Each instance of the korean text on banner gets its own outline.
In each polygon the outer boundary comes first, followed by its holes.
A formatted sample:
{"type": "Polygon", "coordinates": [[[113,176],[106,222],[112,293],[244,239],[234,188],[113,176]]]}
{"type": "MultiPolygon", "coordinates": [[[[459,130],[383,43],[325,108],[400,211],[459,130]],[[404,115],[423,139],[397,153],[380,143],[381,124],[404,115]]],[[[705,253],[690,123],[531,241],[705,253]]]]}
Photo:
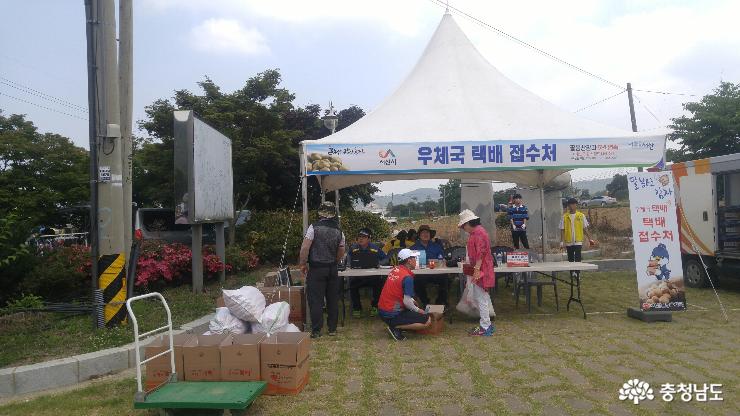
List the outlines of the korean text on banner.
{"type": "Polygon", "coordinates": [[[628,182],[638,290],[641,308],[645,310],[685,310],[686,306],[683,275],[673,177],[667,172],[628,173],[628,182]]]}

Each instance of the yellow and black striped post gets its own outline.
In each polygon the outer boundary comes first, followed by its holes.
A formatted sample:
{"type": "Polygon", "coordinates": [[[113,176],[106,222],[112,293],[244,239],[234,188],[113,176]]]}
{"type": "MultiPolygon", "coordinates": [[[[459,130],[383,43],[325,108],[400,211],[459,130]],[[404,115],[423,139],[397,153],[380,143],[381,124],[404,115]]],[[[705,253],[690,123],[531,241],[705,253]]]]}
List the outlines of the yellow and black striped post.
{"type": "Polygon", "coordinates": [[[119,254],[103,255],[99,257],[98,266],[99,279],[98,277],[99,288],[102,292],[103,296],[104,310],[104,320],[107,327],[116,326],[126,321],[127,313],[125,308],[126,292],[125,254],[121,253],[119,254]]]}

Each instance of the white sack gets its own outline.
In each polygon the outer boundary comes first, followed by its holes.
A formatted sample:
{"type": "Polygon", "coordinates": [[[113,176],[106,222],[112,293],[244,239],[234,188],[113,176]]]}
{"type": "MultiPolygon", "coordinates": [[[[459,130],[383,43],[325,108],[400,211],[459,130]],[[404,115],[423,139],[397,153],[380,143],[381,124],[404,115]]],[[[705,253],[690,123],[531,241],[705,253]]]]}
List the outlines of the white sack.
{"type": "Polygon", "coordinates": [[[233,315],[242,320],[250,322],[259,322],[265,307],[265,297],[257,288],[250,286],[245,286],[235,290],[223,290],[223,298],[226,306],[233,315]]]}
{"type": "Polygon", "coordinates": [[[247,328],[245,323],[230,313],[229,309],[225,307],[216,308],[216,313],[214,318],[209,322],[209,330],[210,334],[223,334],[227,333],[234,334],[243,334],[247,332],[247,328]]]}
{"type": "Polygon", "coordinates": [[[278,332],[282,332],[289,322],[290,306],[287,302],[277,302],[272,304],[271,304],[264,309],[260,323],[265,332],[269,335],[278,332]]]}
{"type": "Polygon", "coordinates": [[[281,332],[301,332],[299,328],[295,325],[290,323],[286,326],[285,326],[283,331],[281,332]]]}

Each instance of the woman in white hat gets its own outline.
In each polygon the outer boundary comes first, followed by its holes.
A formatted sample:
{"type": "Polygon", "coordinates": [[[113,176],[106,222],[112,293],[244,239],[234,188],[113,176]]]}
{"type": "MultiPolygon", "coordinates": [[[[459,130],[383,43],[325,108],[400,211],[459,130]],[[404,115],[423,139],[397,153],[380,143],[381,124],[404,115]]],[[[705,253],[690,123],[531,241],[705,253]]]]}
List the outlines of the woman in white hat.
{"type": "Polygon", "coordinates": [[[480,218],[470,210],[466,209],[460,213],[458,227],[462,229],[469,234],[467,245],[467,254],[470,262],[474,267],[470,282],[474,283],[470,288],[476,301],[480,315],[479,326],[470,332],[470,336],[491,336],[495,330],[495,326],[491,321],[488,308],[490,300],[488,290],[495,286],[494,265],[490,247],[490,240],[487,232],[481,224],[480,218]]]}

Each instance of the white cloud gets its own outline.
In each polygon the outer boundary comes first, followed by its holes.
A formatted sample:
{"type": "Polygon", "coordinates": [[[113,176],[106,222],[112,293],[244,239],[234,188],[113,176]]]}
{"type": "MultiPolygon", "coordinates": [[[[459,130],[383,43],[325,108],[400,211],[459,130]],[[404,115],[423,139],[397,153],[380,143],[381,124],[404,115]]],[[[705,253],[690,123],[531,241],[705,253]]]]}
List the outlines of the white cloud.
{"type": "Polygon", "coordinates": [[[231,19],[217,18],[211,18],[194,27],[191,32],[191,42],[193,47],[197,50],[207,52],[222,54],[231,54],[254,55],[261,54],[269,52],[269,48],[263,35],[256,28],[244,28],[239,21],[231,19]]]}

